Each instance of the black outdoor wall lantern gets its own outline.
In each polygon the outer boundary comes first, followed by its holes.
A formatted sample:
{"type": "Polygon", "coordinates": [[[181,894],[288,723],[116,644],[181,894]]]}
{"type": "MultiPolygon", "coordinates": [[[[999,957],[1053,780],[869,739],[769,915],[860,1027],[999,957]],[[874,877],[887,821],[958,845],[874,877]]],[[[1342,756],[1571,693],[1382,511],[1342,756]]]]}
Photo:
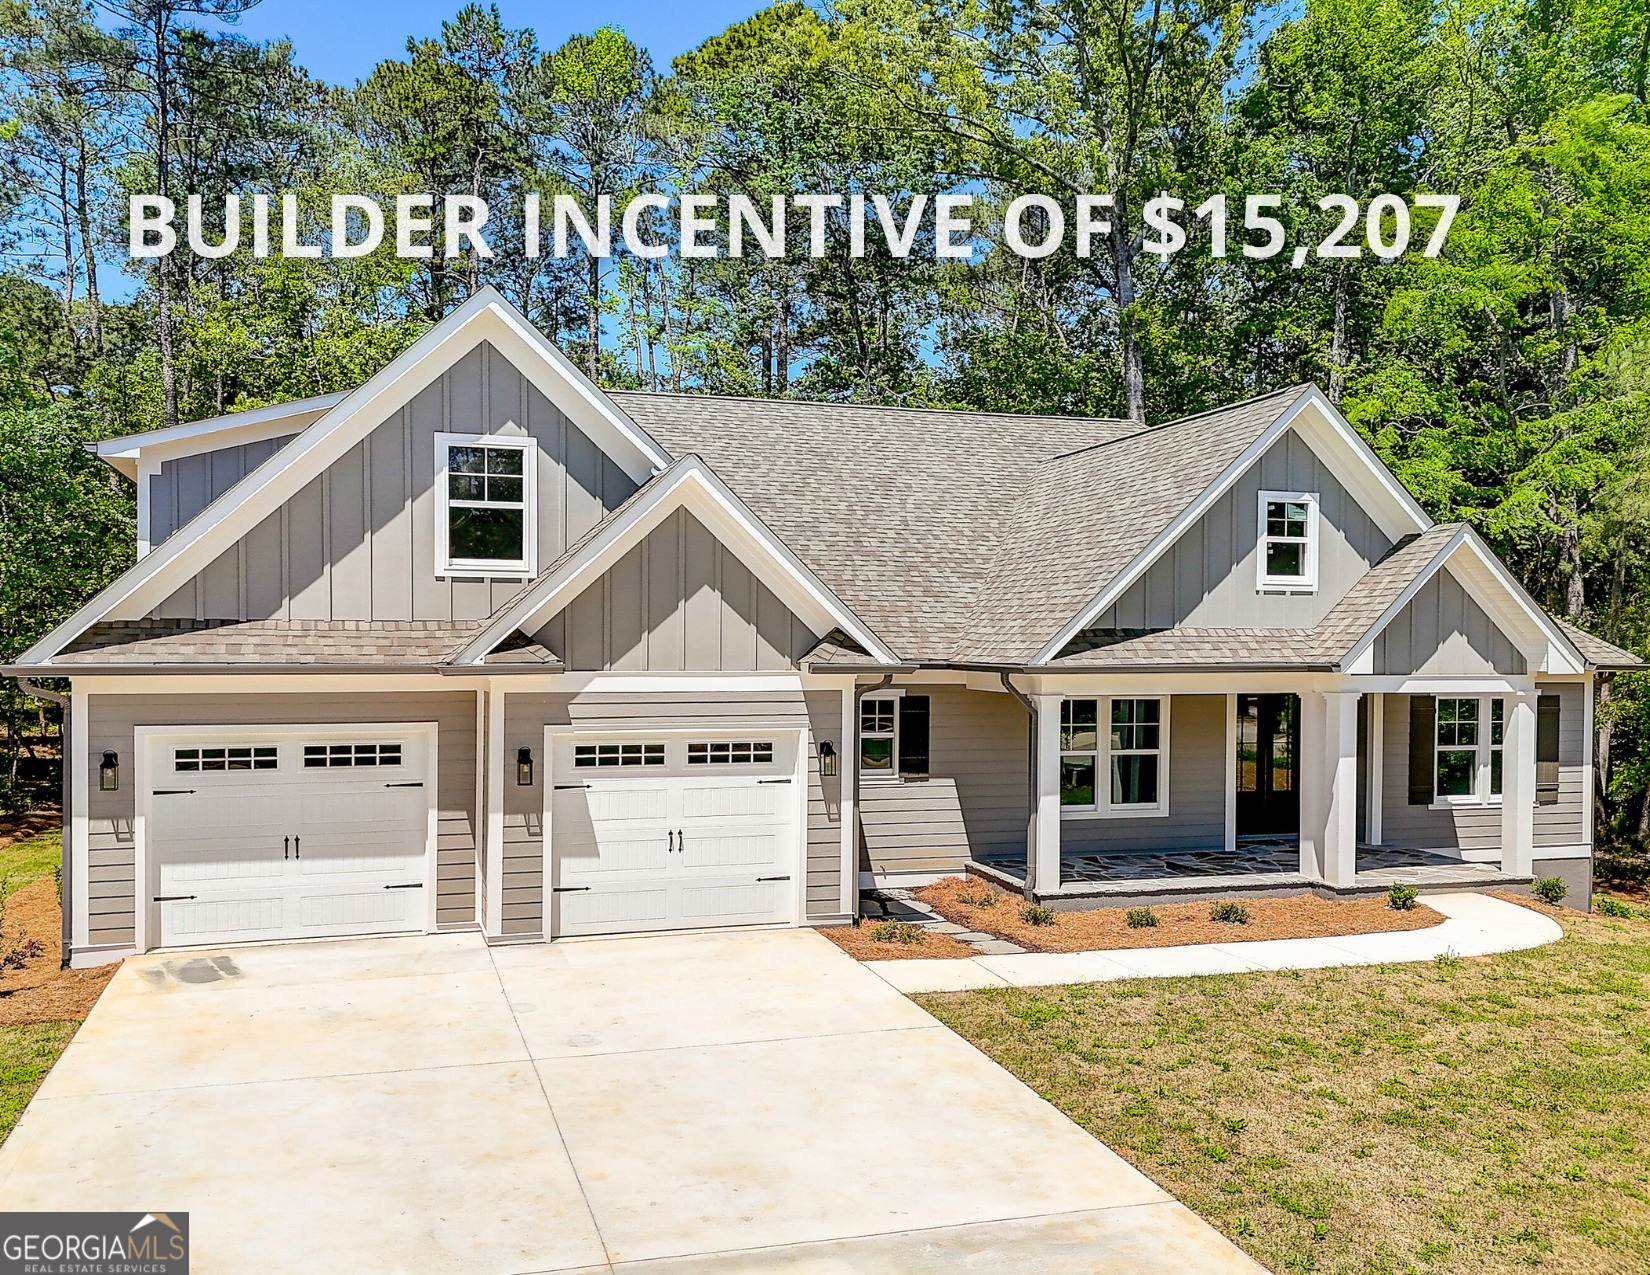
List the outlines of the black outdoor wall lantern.
{"type": "Polygon", "coordinates": [[[99,769],[99,785],[101,791],[116,791],[119,787],[119,763],[118,754],[113,751],[105,751],[102,755],[102,760],[99,769]]]}
{"type": "Polygon", "coordinates": [[[527,747],[518,748],[517,759],[517,780],[518,786],[532,786],[534,781],[533,774],[534,765],[531,750],[527,747]]]}
{"type": "Polygon", "coordinates": [[[833,741],[825,740],[819,743],[820,772],[823,777],[834,777],[837,773],[837,754],[833,741]]]}

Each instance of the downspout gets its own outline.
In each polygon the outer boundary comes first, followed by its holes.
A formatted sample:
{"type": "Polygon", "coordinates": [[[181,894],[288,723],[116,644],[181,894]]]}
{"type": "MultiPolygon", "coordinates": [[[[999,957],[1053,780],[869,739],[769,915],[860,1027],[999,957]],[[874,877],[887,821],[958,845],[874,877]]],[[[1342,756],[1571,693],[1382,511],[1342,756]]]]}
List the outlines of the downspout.
{"type": "Polygon", "coordinates": [[[60,945],[61,967],[68,968],[71,958],[71,915],[72,859],[71,844],[72,772],[70,763],[72,703],[70,696],[43,687],[34,678],[16,678],[20,691],[29,697],[55,703],[62,709],[60,760],[62,829],[60,835],[60,915],[61,932],[60,945]]]}
{"type": "Polygon", "coordinates": [[[854,726],[853,740],[844,740],[844,752],[850,747],[854,749],[855,767],[853,790],[853,804],[856,826],[854,830],[856,855],[854,870],[856,874],[855,907],[854,925],[858,926],[863,916],[863,910],[859,903],[860,893],[857,887],[858,859],[858,850],[863,841],[863,827],[861,797],[861,768],[859,764],[859,741],[861,702],[866,694],[886,688],[892,684],[894,674],[888,673],[875,683],[855,686],[853,722],[854,726]]]}
{"type": "Polygon", "coordinates": [[[1039,801],[1039,750],[1038,707],[1030,697],[1012,684],[1009,672],[1003,671],[999,674],[1002,687],[1024,707],[1028,715],[1028,774],[1027,778],[1028,810],[1024,894],[1028,901],[1035,901],[1036,875],[1036,831],[1039,801]]]}

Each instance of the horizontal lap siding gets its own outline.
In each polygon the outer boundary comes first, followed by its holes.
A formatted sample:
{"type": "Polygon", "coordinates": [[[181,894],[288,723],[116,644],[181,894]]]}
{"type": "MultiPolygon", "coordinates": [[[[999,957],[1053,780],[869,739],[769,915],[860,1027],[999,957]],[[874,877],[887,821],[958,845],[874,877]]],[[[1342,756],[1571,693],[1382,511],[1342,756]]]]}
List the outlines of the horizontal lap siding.
{"type": "Polygon", "coordinates": [[[134,730],[138,726],[264,725],[434,721],[438,723],[438,798],[437,917],[441,927],[468,927],[475,923],[475,696],[468,692],[275,695],[90,695],[82,776],[88,792],[90,867],[87,886],[91,912],[91,944],[131,943],[134,939],[134,730]],[[97,766],[105,749],[119,753],[124,771],[121,790],[110,793],[97,788],[97,766]]]}
{"type": "Polygon", "coordinates": [[[930,778],[895,782],[862,781],[860,791],[862,841],[871,871],[879,872],[959,872],[972,856],[989,850],[1024,849],[1027,818],[1027,715],[1010,695],[955,687],[912,685],[905,692],[930,696],[930,778]]]}
{"type": "Polygon", "coordinates": [[[1586,752],[1583,715],[1588,687],[1579,683],[1538,683],[1538,694],[1560,696],[1559,743],[1559,792],[1557,803],[1536,806],[1534,840],[1536,847],[1591,843],[1592,837],[1585,820],[1586,752]]]}
{"type": "Polygon", "coordinates": [[[1409,805],[1409,752],[1410,696],[1389,693],[1385,699],[1384,746],[1382,767],[1385,802],[1383,813],[1383,844],[1399,847],[1477,850],[1499,848],[1501,840],[1501,807],[1459,807],[1435,810],[1429,805],[1409,805]]]}
{"type": "Polygon", "coordinates": [[[543,756],[544,727],[567,725],[614,729],[653,728],[668,731],[698,727],[719,732],[760,727],[812,730],[808,759],[808,792],[806,910],[809,915],[840,914],[840,782],[820,777],[816,741],[826,737],[841,745],[841,700],[838,692],[804,692],[799,688],[793,691],[773,691],[631,694],[588,692],[572,694],[505,695],[505,759],[511,767],[518,748],[531,747],[538,762],[532,787],[517,786],[512,777],[505,784],[503,933],[519,936],[543,932],[543,785],[550,781],[550,758],[543,756]]]}
{"type": "MultiPolygon", "coordinates": [[[[521,590],[521,581],[444,578],[436,570],[435,434],[445,433],[534,437],[538,487],[537,556],[541,570],[634,492],[636,484],[493,347],[483,342],[389,417],[279,509],[154,610],[161,619],[442,620],[485,618],[521,590]]],[[[188,493],[176,494],[180,510],[195,506],[203,480],[191,477],[188,493]]]]}
{"type": "Polygon", "coordinates": [[[1130,851],[1153,852],[1221,847],[1225,838],[1225,796],[1228,774],[1225,695],[1172,696],[1170,710],[1168,777],[1168,813],[1160,817],[1131,817],[1111,819],[1068,818],[1062,821],[1062,848],[1069,852],[1096,851],[1130,851]]]}

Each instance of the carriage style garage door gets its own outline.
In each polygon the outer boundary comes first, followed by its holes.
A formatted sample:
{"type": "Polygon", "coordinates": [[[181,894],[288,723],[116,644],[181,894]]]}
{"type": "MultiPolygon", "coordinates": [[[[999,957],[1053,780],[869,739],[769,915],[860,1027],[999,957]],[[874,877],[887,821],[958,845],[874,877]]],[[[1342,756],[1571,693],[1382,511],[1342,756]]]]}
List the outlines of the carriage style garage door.
{"type": "Polygon", "coordinates": [[[547,732],[547,752],[553,759],[548,835],[552,873],[552,933],[559,936],[791,921],[794,917],[799,873],[800,779],[797,775],[797,732],[747,731],[735,735],[658,733],[603,737],[547,732]]]}
{"type": "Polygon", "coordinates": [[[330,727],[301,732],[285,730],[153,734],[146,741],[145,854],[151,906],[147,946],[166,946],[426,930],[432,777],[427,766],[431,737],[422,730],[343,729],[330,727]]]}

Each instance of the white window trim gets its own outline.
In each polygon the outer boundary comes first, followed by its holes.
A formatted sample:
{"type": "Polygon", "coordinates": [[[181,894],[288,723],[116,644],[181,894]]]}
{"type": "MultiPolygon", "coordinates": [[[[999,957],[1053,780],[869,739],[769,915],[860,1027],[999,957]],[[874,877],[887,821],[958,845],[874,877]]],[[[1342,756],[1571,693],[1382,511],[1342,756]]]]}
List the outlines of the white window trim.
{"type": "MultiPolygon", "coordinates": [[[[903,696],[903,690],[894,689],[865,695],[861,699],[855,735],[855,760],[862,783],[894,785],[903,782],[899,772],[899,701],[903,696]],[[891,764],[887,774],[866,769],[863,764],[863,743],[865,736],[863,728],[863,711],[865,704],[889,701],[894,707],[893,728],[889,735],[891,742],[891,764]]],[[[882,732],[873,732],[872,737],[880,737],[882,732]]]]}
{"type": "MultiPolygon", "coordinates": [[[[1502,695],[1461,695],[1439,694],[1434,699],[1434,721],[1432,747],[1432,778],[1434,797],[1430,809],[1444,811],[1462,808],[1499,808],[1504,800],[1502,794],[1491,794],[1491,754],[1501,750],[1505,767],[1505,701],[1503,709],[1503,743],[1500,747],[1491,745],[1491,724],[1492,701],[1507,698],[1502,695]],[[1438,704],[1445,699],[1476,699],[1479,705],[1479,744],[1474,747],[1478,755],[1475,771],[1474,791],[1470,794],[1446,795],[1438,793],[1438,755],[1440,748],[1437,738],[1438,704]]],[[[1502,782],[1505,788],[1505,768],[1502,782]]]]}
{"type": "Polygon", "coordinates": [[[435,438],[435,479],[436,501],[435,552],[437,576],[530,579],[536,576],[537,512],[537,443],[532,437],[445,433],[436,433],[435,438]],[[449,514],[448,449],[454,446],[479,446],[516,449],[523,452],[523,496],[524,504],[523,539],[524,559],[508,562],[451,558],[449,543],[449,514]]]}
{"type": "Polygon", "coordinates": [[[1261,490],[1258,494],[1257,507],[1257,592],[1316,593],[1318,586],[1318,567],[1321,524],[1318,493],[1261,490]],[[1266,508],[1269,501],[1283,501],[1306,504],[1308,510],[1305,575],[1297,577],[1277,577],[1268,575],[1266,569],[1268,538],[1266,508]]]}
{"type": "MultiPolygon", "coordinates": [[[[1170,769],[1170,713],[1172,696],[1166,693],[1111,696],[1067,695],[1062,701],[1093,699],[1097,701],[1096,795],[1099,800],[1095,806],[1060,806],[1062,819],[1084,820],[1146,818],[1166,818],[1170,813],[1168,800],[1170,769]],[[1152,805],[1132,804],[1113,804],[1110,800],[1111,734],[1110,728],[1111,708],[1114,699],[1156,699],[1159,703],[1158,801],[1152,805]]],[[[1059,756],[1065,755],[1069,750],[1060,749],[1059,756]]]]}

